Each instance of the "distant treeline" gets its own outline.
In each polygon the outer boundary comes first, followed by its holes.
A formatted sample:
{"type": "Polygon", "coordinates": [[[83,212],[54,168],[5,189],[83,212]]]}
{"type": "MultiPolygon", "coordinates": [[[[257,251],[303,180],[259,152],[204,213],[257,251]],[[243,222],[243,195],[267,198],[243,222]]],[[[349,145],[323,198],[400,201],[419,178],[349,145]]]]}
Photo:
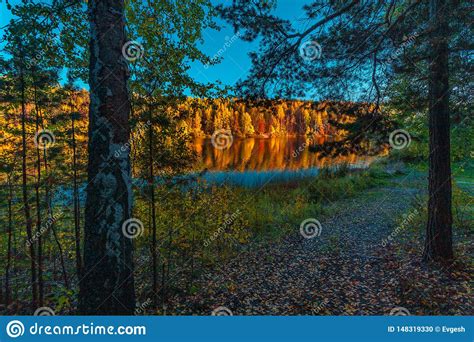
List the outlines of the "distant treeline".
{"type": "MultiPolygon", "coordinates": [[[[187,98],[172,105],[162,104],[152,110],[152,119],[148,118],[147,106],[140,104],[135,105],[131,114],[131,140],[129,145],[121,147],[121,151],[130,148],[134,175],[138,175],[141,168],[146,169],[139,160],[146,160],[149,134],[148,127],[152,128],[155,135],[154,144],[157,170],[168,164],[168,150],[177,150],[182,151],[181,146],[192,137],[210,137],[217,129],[229,130],[234,137],[312,137],[316,135],[319,139],[335,141],[345,137],[349,133],[345,130],[359,115],[363,115],[369,109],[369,105],[346,102],[316,102],[293,100],[246,101],[239,99],[205,99],[187,98]],[[176,130],[163,130],[159,116],[168,116],[172,126],[177,126],[176,130]]],[[[25,125],[27,151],[26,162],[28,171],[33,173],[37,164],[35,139],[40,136],[37,132],[47,132],[46,137],[53,140],[47,151],[51,170],[67,178],[71,176],[68,168],[72,163],[72,145],[76,146],[76,157],[77,169],[85,172],[87,157],[89,94],[86,90],[68,91],[58,87],[34,102],[34,94],[27,93],[27,102],[25,108],[25,125]]],[[[4,101],[0,107],[3,113],[0,117],[0,135],[4,142],[0,150],[0,156],[3,161],[3,170],[11,171],[18,163],[18,148],[21,144],[21,105],[16,102],[4,101]]],[[[5,179],[4,175],[0,174],[0,180],[5,179]]],[[[178,160],[188,160],[183,156],[178,160]]]]}
{"type": "Polygon", "coordinates": [[[361,115],[369,109],[369,105],[346,102],[317,102],[293,100],[271,100],[255,102],[231,99],[188,99],[185,104],[180,105],[179,109],[187,114],[180,122],[181,127],[187,132],[195,136],[209,136],[219,129],[230,130],[234,136],[242,137],[261,136],[300,136],[313,134],[330,135],[339,135],[343,134],[334,125],[354,122],[356,115],[361,115]]]}

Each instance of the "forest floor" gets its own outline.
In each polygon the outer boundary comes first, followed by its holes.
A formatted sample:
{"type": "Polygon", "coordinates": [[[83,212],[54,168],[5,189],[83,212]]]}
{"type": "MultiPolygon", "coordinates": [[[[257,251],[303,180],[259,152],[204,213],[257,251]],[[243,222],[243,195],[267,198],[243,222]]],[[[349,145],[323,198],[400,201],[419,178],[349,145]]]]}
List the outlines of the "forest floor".
{"type": "Polygon", "coordinates": [[[457,260],[451,265],[428,265],[422,262],[423,233],[404,228],[421,213],[415,212],[405,220],[406,225],[400,225],[400,218],[403,213],[407,213],[426,188],[426,176],[418,172],[411,172],[406,175],[392,178],[391,184],[367,190],[353,198],[348,198],[328,204],[331,214],[320,218],[322,229],[321,235],[306,240],[295,226],[295,232],[279,241],[245,250],[215,270],[202,276],[197,283],[199,290],[193,295],[172,297],[168,305],[168,313],[208,315],[214,311],[218,314],[249,315],[378,315],[401,314],[422,315],[472,315],[474,311],[471,286],[473,241],[469,236],[455,237],[457,260]]]}

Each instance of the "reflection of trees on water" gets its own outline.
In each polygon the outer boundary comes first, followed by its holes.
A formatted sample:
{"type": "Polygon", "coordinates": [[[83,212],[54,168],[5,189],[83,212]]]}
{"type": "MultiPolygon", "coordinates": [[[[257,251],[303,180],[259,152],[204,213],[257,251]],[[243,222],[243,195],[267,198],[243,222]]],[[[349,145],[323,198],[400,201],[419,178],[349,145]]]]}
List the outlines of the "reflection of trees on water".
{"type": "MultiPolygon", "coordinates": [[[[364,103],[336,102],[309,103],[302,103],[314,107],[315,120],[303,120],[305,129],[300,129],[284,131],[286,135],[276,134],[269,137],[239,138],[235,134],[233,143],[227,150],[214,149],[209,140],[201,137],[194,140],[194,150],[200,158],[201,166],[213,170],[265,170],[302,169],[343,163],[354,164],[369,157],[386,153],[388,133],[392,126],[390,121],[375,113],[373,105],[364,103]]],[[[294,114],[298,117],[299,110],[295,110],[294,114]]],[[[302,120],[294,119],[295,124],[302,120]]],[[[283,113],[280,119],[284,118],[284,111],[279,111],[283,113]]]]}
{"type": "Polygon", "coordinates": [[[234,139],[233,144],[228,148],[224,150],[215,149],[209,139],[196,139],[193,144],[194,149],[202,166],[210,170],[235,170],[239,171],[250,170],[260,171],[269,170],[294,170],[328,166],[342,164],[364,164],[370,161],[371,157],[365,157],[348,149],[346,153],[342,153],[338,155],[332,155],[319,151],[314,150],[319,146],[325,146],[325,138],[321,137],[307,138],[301,137],[299,138],[272,138],[268,139],[258,138],[234,139]]]}

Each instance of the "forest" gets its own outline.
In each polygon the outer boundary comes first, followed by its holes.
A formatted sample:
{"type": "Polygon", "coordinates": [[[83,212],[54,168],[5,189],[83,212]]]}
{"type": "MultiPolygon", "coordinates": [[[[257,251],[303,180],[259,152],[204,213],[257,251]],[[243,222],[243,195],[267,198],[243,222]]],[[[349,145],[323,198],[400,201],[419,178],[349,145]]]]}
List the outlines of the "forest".
{"type": "Polygon", "coordinates": [[[292,1],[136,0],[8,0],[0,4],[2,10],[0,56],[0,315],[473,315],[474,133],[472,93],[473,55],[472,5],[467,1],[433,0],[348,1],[318,0],[292,1]],[[248,65],[237,79],[227,80],[234,64],[248,65]]]}

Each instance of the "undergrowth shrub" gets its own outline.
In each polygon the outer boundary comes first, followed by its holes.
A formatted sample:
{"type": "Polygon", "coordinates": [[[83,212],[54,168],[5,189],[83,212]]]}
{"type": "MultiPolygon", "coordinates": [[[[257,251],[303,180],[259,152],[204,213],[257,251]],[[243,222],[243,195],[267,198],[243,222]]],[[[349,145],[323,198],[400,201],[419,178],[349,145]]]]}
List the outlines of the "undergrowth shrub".
{"type": "MultiPolygon", "coordinates": [[[[453,220],[453,234],[459,236],[472,235],[474,232],[474,197],[466,191],[462,189],[453,182],[452,210],[453,220]]],[[[426,194],[425,196],[418,196],[413,200],[411,205],[407,212],[400,216],[397,220],[398,225],[404,229],[409,233],[406,237],[407,240],[411,240],[410,235],[415,234],[420,237],[424,236],[427,223],[428,213],[428,198],[426,194]],[[416,215],[410,215],[410,213],[416,213],[416,215]]]]}
{"type": "Polygon", "coordinates": [[[366,170],[352,171],[348,168],[337,169],[333,171],[329,169],[323,169],[320,175],[309,185],[309,201],[318,203],[337,200],[338,199],[349,196],[353,196],[359,192],[371,187],[384,184],[389,175],[385,172],[383,170],[381,165],[375,165],[366,170]]]}

